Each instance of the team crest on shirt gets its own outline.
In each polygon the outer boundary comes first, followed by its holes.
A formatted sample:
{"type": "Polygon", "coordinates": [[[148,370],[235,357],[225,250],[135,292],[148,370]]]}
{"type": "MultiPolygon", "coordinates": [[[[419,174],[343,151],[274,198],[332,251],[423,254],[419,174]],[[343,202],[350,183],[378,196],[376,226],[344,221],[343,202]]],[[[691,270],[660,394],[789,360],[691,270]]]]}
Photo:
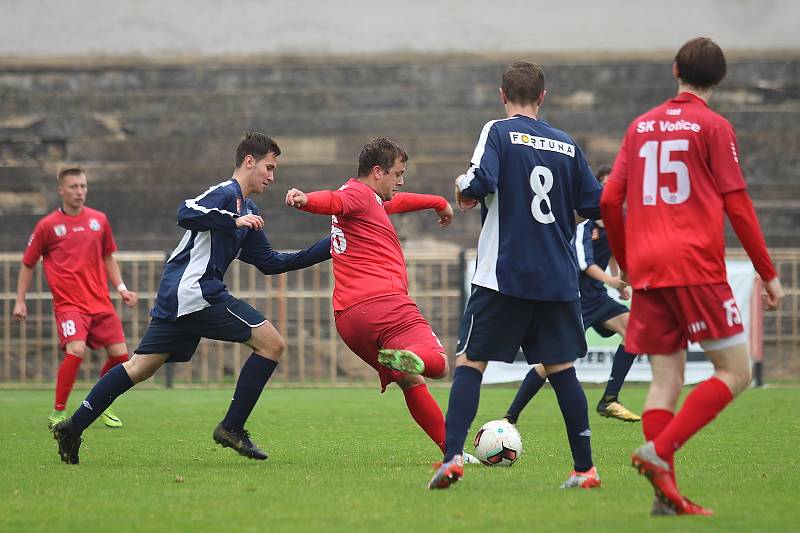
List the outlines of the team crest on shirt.
{"type": "Polygon", "coordinates": [[[64,224],[58,224],[60,225],[55,225],[53,229],[54,229],[55,234],[57,237],[61,237],[65,236],[67,232],[66,227],[64,224]]]}
{"type": "Polygon", "coordinates": [[[91,218],[89,222],[89,226],[92,231],[100,231],[101,227],[99,222],[95,219],[91,218]]]}

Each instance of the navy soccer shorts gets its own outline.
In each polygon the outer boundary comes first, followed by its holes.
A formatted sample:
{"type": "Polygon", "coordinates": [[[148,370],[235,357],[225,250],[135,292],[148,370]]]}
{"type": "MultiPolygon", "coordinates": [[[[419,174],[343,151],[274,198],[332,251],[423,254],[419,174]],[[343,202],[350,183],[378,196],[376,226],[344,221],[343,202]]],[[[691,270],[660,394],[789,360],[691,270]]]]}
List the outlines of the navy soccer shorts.
{"type": "Polygon", "coordinates": [[[629,313],[630,309],[607,295],[587,301],[581,298],[580,304],[584,327],[588,330],[592,326],[598,334],[604,337],[614,336],[615,332],[602,326],[603,323],[615,317],[625,313],[629,313]]]}
{"type": "Polygon", "coordinates": [[[168,362],[185,362],[190,360],[202,338],[243,343],[252,336],[252,329],[261,325],[267,321],[264,315],[245,302],[232,297],[228,300],[180,317],[174,321],[157,318],[152,318],[139,345],[134,353],[139,354],[157,354],[166,353],[170,355],[168,362]]]}
{"type": "Polygon", "coordinates": [[[512,362],[521,347],[528,364],[540,363],[550,365],[571,362],[586,355],[587,348],[582,321],[579,301],[539,301],[516,298],[479,286],[474,286],[460,324],[457,355],[466,354],[468,360],[512,362]]]}

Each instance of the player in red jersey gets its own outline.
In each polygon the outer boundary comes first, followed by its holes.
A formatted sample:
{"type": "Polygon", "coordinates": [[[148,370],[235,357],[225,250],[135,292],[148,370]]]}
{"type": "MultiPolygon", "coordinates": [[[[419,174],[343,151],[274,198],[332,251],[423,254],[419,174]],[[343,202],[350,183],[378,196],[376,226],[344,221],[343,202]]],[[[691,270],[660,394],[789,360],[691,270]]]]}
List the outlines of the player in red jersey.
{"type": "MultiPolygon", "coordinates": [[[[114,366],[129,359],[121,322],[109,297],[108,282],[109,277],[126,306],[133,306],[137,301],[137,293],[128,290],[123,282],[118,265],[113,256],[116,246],[110,225],[105,214],[84,205],[87,192],[87,179],[83,169],[75,167],[63,169],[58,176],[58,192],[62,199],[62,206],[40,220],[33,231],[24,254],[18,279],[16,299],[13,315],[19,322],[27,317],[26,294],[30,288],[36,263],[42,256],[45,275],[53,297],[53,305],[60,346],[65,355],[57,374],[54,410],[47,422],[51,428],[65,417],[66,404],[88,344],[93,349],[104,347],[109,357],[100,372],[100,377],[114,366]]],[[[101,417],[108,427],[120,427],[122,423],[111,410],[106,410],[101,417]]]]}
{"type": "Polygon", "coordinates": [[[305,193],[297,189],[288,190],[286,204],[311,213],[332,215],[331,244],[335,283],[333,301],[337,331],[351,350],[378,372],[382,393],[390,382],[396,382],[403,391],[409,411],[414,419],[437,445],[442,448],[445,436],[444,419],[440,408],[427,389],[423,376],[438,379],[447,376],[448,364],[445,350],[409,295],[405,260],[396,231],[389,218],[389,214],[435,209],[441,227],[451,224],[453,211],[447,200],[440,196],[397,192],[404,182],[404,174],[408,157],[404,149],[394,142],[384,138],[377,138],[364,145],[359,157],[358,177],[347,181],[339,190],[305,193]]]}
{"type": "Polygon", "coordinates": [[[727,73],[724,52],[710,39],[698,38],[686,42],[676,55],[672,73],[678,80],[678,95],[635,119],[628,129],[602,197],[601,208],[613,254],[627,275],[634,291],[626,342],[629,351],[650,354],[653,377],[642,418],[646,444],[636,450],[632,457],[634,466],[651,481],[657,496],[653,514],[713,514],[680,495],[674,478],[674,454],[686,441],[716,417],[733,398],[747,388],[752,378],[742,318],[726,278],[723,223],[725,214],[765,284],[767,309],[776,309],[785,295],[773,266],[740,169],[735,134],[729,122],[706,106],[710,95],[727,73]],[[676,414],[675,409],[682,387],[688,340],[699,342],[716,369],[713,377],[695,387],[676,414]]]}

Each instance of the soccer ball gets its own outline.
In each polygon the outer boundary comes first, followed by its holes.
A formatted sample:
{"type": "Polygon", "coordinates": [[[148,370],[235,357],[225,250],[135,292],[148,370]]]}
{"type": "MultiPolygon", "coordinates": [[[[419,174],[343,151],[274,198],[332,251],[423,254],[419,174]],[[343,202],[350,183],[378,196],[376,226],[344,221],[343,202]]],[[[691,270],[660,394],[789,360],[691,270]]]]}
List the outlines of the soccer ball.
{"type": "Polygon", "coordinates": [[[474,438],[475,456],[484,464],[488,466],[511,466],[518,458],[522,451],[522,442],[520,434],[513,425],[504,420],[494,420],[483,425],[478,431],[474,438]]]}

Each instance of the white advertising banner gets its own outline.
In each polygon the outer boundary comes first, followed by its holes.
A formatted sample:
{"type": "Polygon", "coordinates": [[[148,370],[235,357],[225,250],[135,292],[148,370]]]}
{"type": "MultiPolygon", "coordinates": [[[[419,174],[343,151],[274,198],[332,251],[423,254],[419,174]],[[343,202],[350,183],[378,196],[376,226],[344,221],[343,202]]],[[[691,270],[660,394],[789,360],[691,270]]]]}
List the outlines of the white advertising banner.
{"type": "MultiPolygon", "coordinates": [[[[576,360],[575,365],[579,380],[583,382],[598,383],[606,382],[610,374],[614,354],[621,340],[618,334],[608,338],[601,337],[590,328],[586,335],[588,348],[586,357],[576,360]]],[[[750,308],[755,273],[750,261],[726,260],[728,280],[741,313],[746,334],[749,339],[751,315],[750,308]]],[[[488,364],[483,380],[485,384],[521,381],[530,368],[521,353],[513,364],[494,362],[488,364]]],[[[691,344],[688,350],[685,380],[687,384],[697,383],[710,377],[713,373],[713,366],[705,357],[699,345],[691,344]]],[[[625,381],[635,381],[646,382],[652,379],[651,369],[646,356],[640,356],[634,363],[625,381]]],[[[471,272],[474,268],[474,262],[467,263],[467,281],[471,280],[471,272]]],[[[609,289],[609,294],[616,298],[616,291],[609,289]]],[[[630,302],[621,302],[626,305],[630,302]]]]}

